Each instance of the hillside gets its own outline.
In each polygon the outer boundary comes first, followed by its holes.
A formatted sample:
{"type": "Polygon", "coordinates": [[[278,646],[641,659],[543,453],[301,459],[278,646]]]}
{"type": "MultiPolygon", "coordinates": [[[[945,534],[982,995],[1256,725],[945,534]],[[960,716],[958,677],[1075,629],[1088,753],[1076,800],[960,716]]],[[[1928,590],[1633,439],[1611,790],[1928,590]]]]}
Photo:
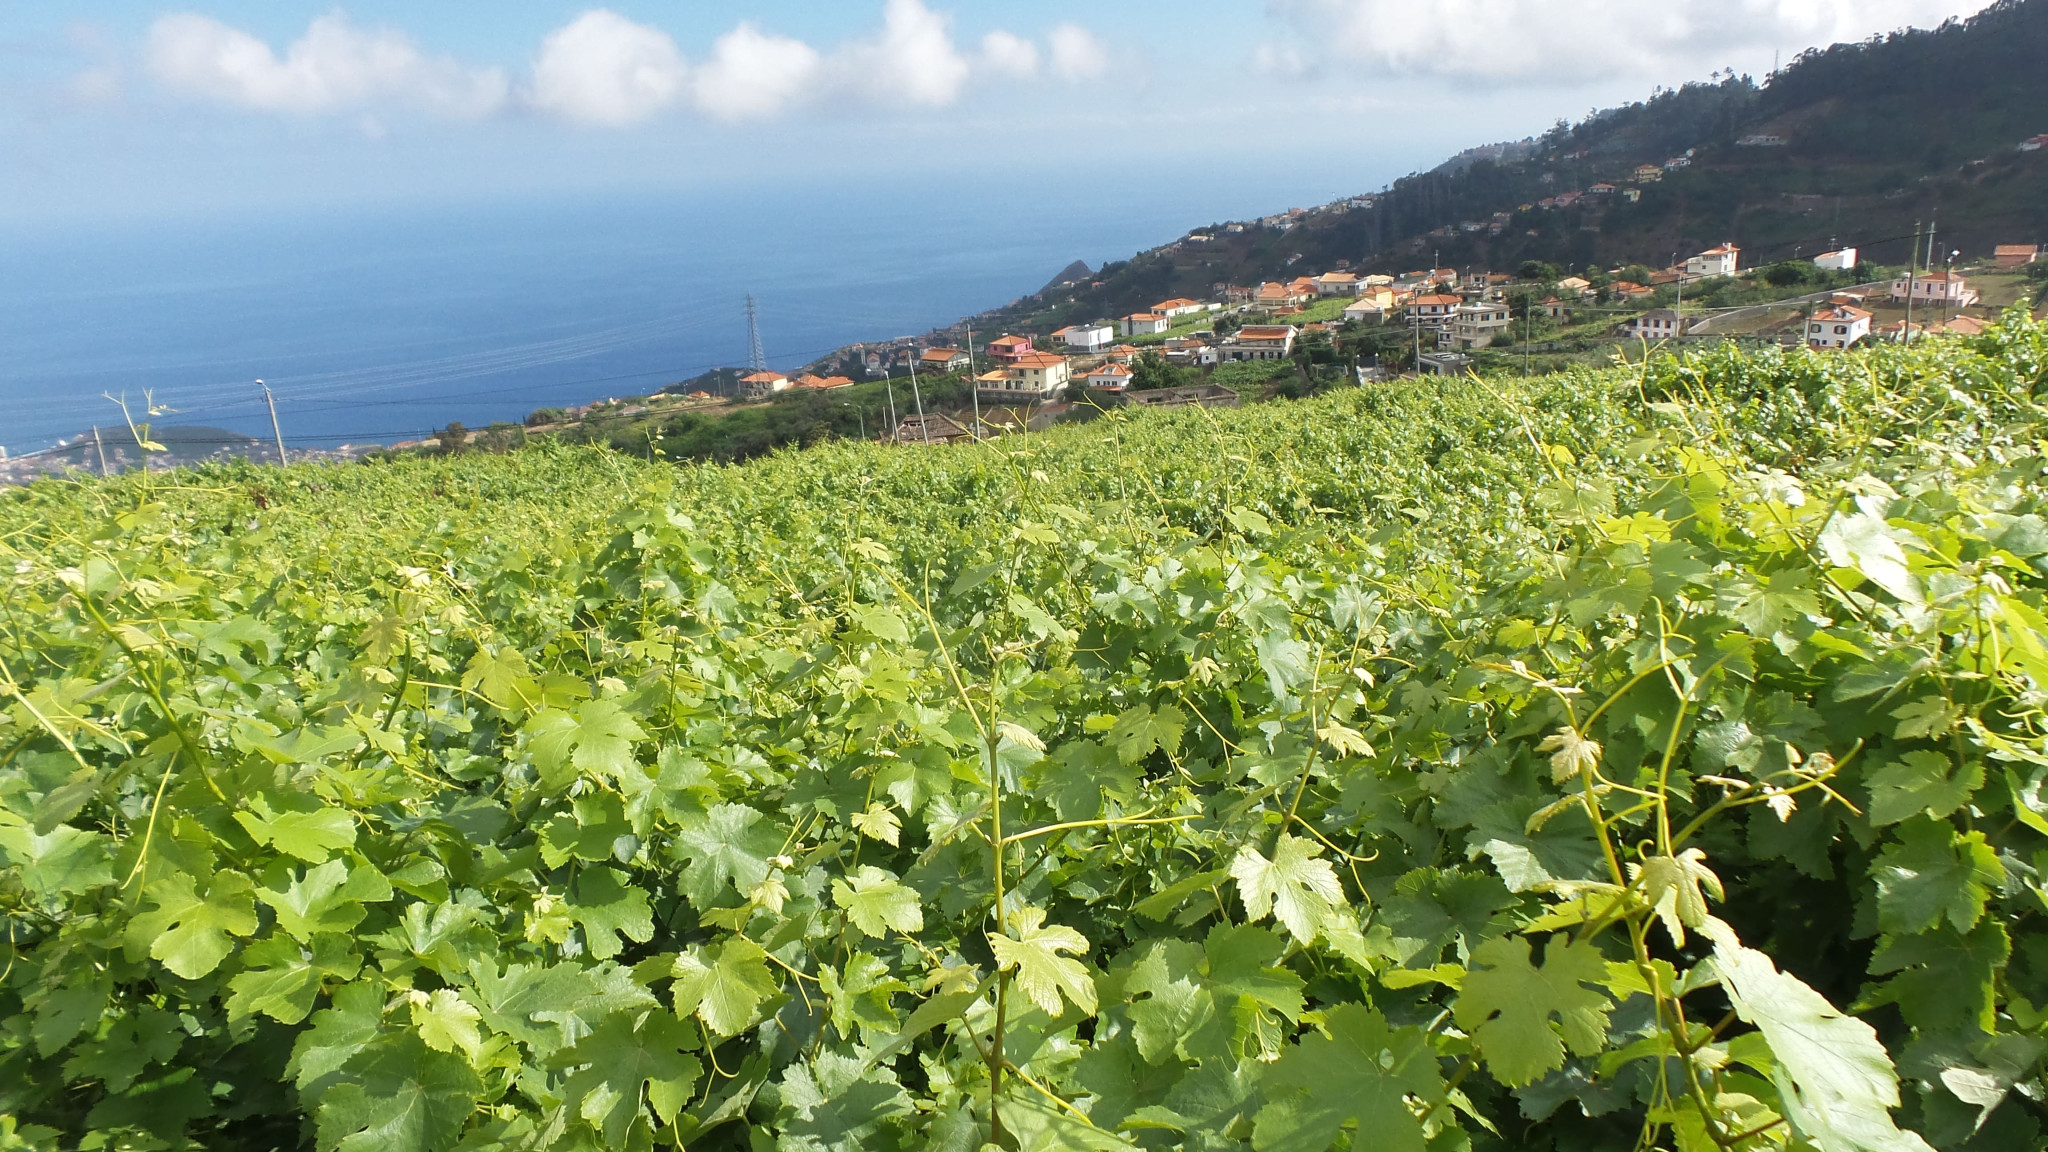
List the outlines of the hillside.
{"type": "Polygon", "coordinates": [[[2048,151],[2016,153],[2017,143],[2048,131],[2048,88],[2039,78],[2048,50],[2048,0],[2002,0],[1967,21],[1809,52],[1760,85],[1747,76],[1695,83],[1555,129],[1530,149],[1514,145],[1475,150],[1432,172],[1405,177],[1378,194],[1316,210],[1279,226],[1248,222],[1239,233],[1220,223],[1196,229],[1210,241],[1183,241],[1104,268],[1088,288],[1047,293],[984,319],[981,324],[1044,332],[1084,320],[1126,314],[1178,295],[1207,300],[1218,283],[1254,285],[1348,262],[1364,270],[1392,273],[1423,267],[1512,269],[1531,259],[1574,268],[1642,263],[1654,266],[1732,239],[1745,249],[1745,263],[1765,263],[1852,244],[1879,263],[1905,264],[1917,223],[1940,223],[1939,245],[1982,257],[1998,244],[2048,242],[2048,151]],[[1641,187],[1641,201],[1590,198],[1558,211],[1535,207],[1547,198],[1600,183],[1628,186],[1635,168],[1678,158],[1690,164],[1641,187]],[[1783,147],[1743,146],[1739,140],[1780,136],[1783,147]],[[1508,214],[1500,231],[1491,231],[1496,212],[1508,214]]]}
{"type": "Polygon", "coordinates": [[[1419,379],[1233,411],[1122,412],[1036,437],[930,450],[838,443],[736,466],[671,466],[555,444],[511,454],[45,482],[0,494],[0,912],[0,1147],[223,1150],[912,1150],[1469,1148],[1481,1152],[2038,1149],[2048,994],[2041,865],[2048,857],[2048,487],[2048,329],[2017,315],[1983,337],[1829,355],[1732,350],[1541,378],[1419,379]]]}

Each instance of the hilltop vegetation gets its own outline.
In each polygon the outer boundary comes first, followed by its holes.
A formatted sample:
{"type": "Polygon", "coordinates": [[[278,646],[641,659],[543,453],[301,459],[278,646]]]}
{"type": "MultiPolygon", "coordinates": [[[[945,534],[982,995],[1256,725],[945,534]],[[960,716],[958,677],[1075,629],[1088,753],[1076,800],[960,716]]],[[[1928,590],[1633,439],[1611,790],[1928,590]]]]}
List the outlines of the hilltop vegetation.
{"type": "Polygon", "coordinates": [[[1984,338],[1838,355],[1730,351],[1539,379],[1418,380],[1229,412],[1120,413],[1042,436],[934,451],[840,443],[736,466],[671,467],[577,446],[333,468],[207,470],[38,485],[0,495],[0,908],[0,1147],[265,1149],[1027,1149],[2002,1149],[2039,1147],[2048,1034],[2048,798],[2048,524],[2042,519],[2048,330],[2018,314],[1984,338]]]}

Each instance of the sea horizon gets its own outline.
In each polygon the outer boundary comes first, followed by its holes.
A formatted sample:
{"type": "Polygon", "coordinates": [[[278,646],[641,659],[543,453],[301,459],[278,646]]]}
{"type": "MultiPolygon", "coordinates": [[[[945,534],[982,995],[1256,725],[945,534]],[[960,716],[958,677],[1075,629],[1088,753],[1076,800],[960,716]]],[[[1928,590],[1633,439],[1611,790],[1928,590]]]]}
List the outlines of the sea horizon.
{"type": "Polygon", "coordinates": [[[1035,292],[1075,259],[1097,268],[1215,221],[1260,215],[1368,190],[1363,179],[1326,174],[1308,182],[1264,172],[1231,183],[1169,175],[1049,193],[995,186],[981,178],[917,172],[904,180],[845,186],[740,185],[681,192],[516,200],[469,207],[302,209],[97,226],[0,226],[0,422],[0,444],[15,456],[123,419],[112,395],[142,413],[146,395],[167,410],[159,425],[210,425],[268,439],[271,430],[258,378],[271,386],[287,440],[297,447],[402,442],[459,420],[473,427],[522,419],[534,409],[644,393],[748,358],[745,297],[756,298],[769,366],[789,371],[843,346],[928,332],[1035,292]]]}

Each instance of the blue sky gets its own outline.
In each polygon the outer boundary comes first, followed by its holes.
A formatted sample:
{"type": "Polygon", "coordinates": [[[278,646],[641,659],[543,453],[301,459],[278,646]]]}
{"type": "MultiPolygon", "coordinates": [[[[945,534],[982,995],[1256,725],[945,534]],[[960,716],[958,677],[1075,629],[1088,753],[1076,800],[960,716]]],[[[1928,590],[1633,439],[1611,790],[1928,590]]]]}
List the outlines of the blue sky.
{"type": "Polygon", "coordinates": [[[1072,0],[617,1],[604,6],[551,0],[355,1],[344,6],[268,0],[105,0],[78,4],[0,0],[0,223],[316,208],[339,203],[437,203],[673,188],[748,180],[835,182],[913,172],[1012,182],[1128,178],[1134,194],[1205,166],[1308,165],[1366,188],[1480,142],[1524,136],[1553,122],[1728,67],[1759,74],[1806,47],[1973,12],[1982,0],[1452,0],[1304,0],[1083,3],[1072,0]]]}

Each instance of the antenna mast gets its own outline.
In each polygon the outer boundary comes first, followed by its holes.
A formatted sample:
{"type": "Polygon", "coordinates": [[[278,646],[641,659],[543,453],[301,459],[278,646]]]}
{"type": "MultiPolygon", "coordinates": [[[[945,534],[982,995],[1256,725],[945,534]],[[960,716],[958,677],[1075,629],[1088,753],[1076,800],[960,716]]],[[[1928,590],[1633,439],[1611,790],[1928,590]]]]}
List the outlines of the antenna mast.
{"type": "Polygon", "coordinates": [[[749,365],[752,372],[759,373],[767,370],[765,355],[759,329],[757,305],[754,297],[750,293],[746,298],[746,306],[749,335],[749,365]]]}

